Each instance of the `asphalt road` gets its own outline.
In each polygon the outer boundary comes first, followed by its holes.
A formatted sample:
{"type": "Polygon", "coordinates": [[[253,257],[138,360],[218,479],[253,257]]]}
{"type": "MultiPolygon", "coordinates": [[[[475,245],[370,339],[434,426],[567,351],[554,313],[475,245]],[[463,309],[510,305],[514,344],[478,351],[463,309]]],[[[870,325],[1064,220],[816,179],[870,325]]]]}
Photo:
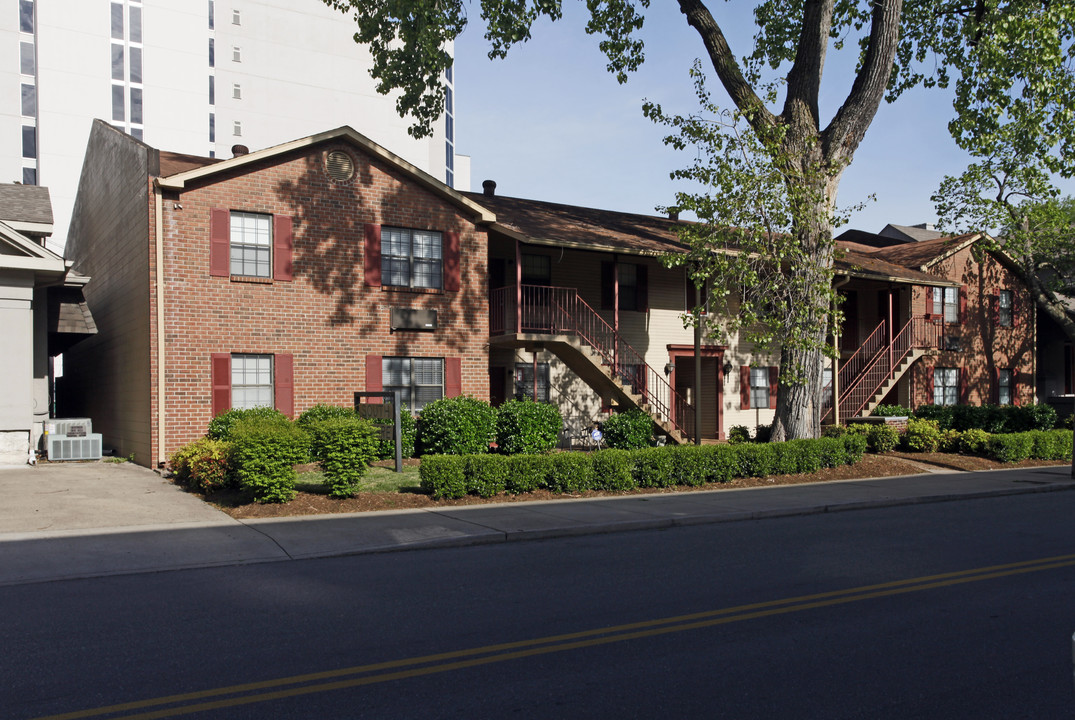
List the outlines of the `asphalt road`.
{"type": "Polygon", "coordinates": [[[1070,718],[1075,712],[1071,640],[1075,626],[1075,493],[1051,493],[554,540],[73,581],[0,588],[0,717],[7,718],[379,718],[1070,718]]]}

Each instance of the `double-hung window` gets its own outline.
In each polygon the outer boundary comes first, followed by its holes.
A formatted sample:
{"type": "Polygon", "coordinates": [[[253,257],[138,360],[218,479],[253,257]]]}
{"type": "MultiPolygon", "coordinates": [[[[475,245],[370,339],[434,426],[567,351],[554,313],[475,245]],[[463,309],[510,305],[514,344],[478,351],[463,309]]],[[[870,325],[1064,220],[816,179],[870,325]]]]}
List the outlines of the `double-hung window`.
{"type": "Polygon", "coordinates": [[[941,299],[941,313],[944,323],[959,323],[959,288],[947,287],[942,289],[939,294],[941,299]]]}
{"type": "Polygon", "coordinates": [[[441,232],[385,227],[381,231],[381,272],[383,285],[408,288],[443,289],[443,240],[441,232]]]}
{"type": "Polygon", "coordinates": [[[439,358],[384,357],[382,363],[382,386],[384,391],[399,391],[402,405],[412,412],[420,411],[426,404],[444,397],[444,360],[439,358]]]}
{"type": "Polygon", "coordinates": [[[997,321],[999,326],[1006,327],[1011,327],[1013,324],[1013,295],[1011,290],[1000,290],[997,297],[998,305],[997,321]]]}
{"type": "Polygon", "coordinates": [[[1010,405],[1013,403],[1012,384],[1012,376],[1013,374],[1011,369],[997,369],[997,380],[998,384],[997,391],[997,403],[1000,405],[1010,405]]]}
{"type": "Polygon", "coordinates": [[[959,379],[960,373],[958,368],[939,368],[934,368],[934,405],[957,405],[959,397],[959,379]]]}
{"type": "Polygon", "coordinates": [[[768,367],[750,367],[750,397],[751,407],[756,408],[770,408],[770,372],[768,367]]]}
{"type": "Polygon", "coordinates": [[[256,407],[273,407],[273,387],[272,355],[234,354],[231,357],[231,387],[232,409],[246,409],[256,407]]]}
{"type": "Polygon", "coordinates": [[[270,215],[232,211],[230,215],[230,274],[235,275],[262,278],[272,278],[272,223],[270,215]]]}

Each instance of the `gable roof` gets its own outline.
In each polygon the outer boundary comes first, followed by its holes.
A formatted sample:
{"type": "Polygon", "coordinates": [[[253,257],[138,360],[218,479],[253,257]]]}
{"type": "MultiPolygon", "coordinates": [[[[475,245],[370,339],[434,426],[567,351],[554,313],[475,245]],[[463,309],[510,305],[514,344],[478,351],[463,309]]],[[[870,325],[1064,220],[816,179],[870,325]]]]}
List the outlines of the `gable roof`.
{"type": "Polygon", "coordinates": [[[47,187],[30,185],[0,183],[0,220],[16,230],[33,234],[52,234],[53,216],[49,191],[47,187]]]}
{"type": "Polygon", "coordinates": [[[908,226],[889,224],[884,227],[879,234],[881,237],[892,238],[901,242],[919,242],[937,239],[946,236],[944,232],[936,230],[931,226],[925,224],[913,226],[908,226]]]}
{"type": "Polygon", "coordinates": [[[29,270],[43,273],[64,275],[68,268],[68,264],[63,258],[40,244],[22,234],[4,222],[0,222],[0,269],[29,270]]]}
{"type": "Polygon", "coordinates": [[[873,251],[870,256],[889,262],[925,271],[955,253],[977,242],[985,237],[982,233],[969,233],[961,235],[953,236],[883,248],[873,251]]]}
{"type": "Polygon", "coordinates": [[[359,150],[393,166],[409,178],[426,189],[475,216],[476,222],[489,223],[496,221],[493,213],[397,155],[384,148],[348,126],[342,127],[227,159],[212,159],[174,153],[161,153],[161,174],[155,182],[163,189],[182,190],[189,183],[205,180],[211,181],[214,175],[240,171],[253,164],[328,142],[336,141],[349,143],[359,150]]]}

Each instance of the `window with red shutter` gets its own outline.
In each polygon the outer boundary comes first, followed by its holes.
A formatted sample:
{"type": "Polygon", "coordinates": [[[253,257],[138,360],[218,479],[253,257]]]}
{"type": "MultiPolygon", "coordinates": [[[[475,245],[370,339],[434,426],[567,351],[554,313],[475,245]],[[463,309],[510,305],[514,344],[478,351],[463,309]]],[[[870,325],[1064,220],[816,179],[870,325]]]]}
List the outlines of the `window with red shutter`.
{"type": "Polygon", "coordinates": [[[751,370],[749,366],[741,366],[740,371],[740,397],[741,409],[750,409],[751,405],[750,399],[751,397],[751,370]]]}
{"type": "Polygon", "coordinates": [[[293,222],[291,216],[281,215],[273,215],[273,279],[279,281],[291,281],[293,277],[292,263],[293,259],[293,222]]]}
{"type": "Polygon", "coordinates": [[[210,211],[210,276],[226,277],[230,275],[230,212],[226,209],[215,208],[210,211]]]}

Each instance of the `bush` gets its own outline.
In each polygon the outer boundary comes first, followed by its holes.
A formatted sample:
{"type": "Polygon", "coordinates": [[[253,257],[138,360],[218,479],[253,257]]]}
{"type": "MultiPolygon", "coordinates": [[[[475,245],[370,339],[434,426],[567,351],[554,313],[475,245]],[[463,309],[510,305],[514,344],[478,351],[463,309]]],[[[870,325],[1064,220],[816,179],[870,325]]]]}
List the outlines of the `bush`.
{"type": "Polygon", "coordinates": [[[1026,406],[1020,406],[1020,409],[1028,412],[1030,416],[1030,421],[1032,429],[1046,431],[1053,429],[1057,421],[1057,412],[1052,406],[1046,403],[1026,406]]]}
{"type": "Polygon", "coordinates": [[[714,481],[710,479],[713,475],[713,461],[716,454],[711,450],[721,446],[703,446],[683,445],[672,449],[671,457],[672,461],[672,482],[677,485],[692,486],[698,486],[714,481]]]}
{"type": "Polygon", "coordinates": [[[335,419],[348,419],[356,416],[354,409],[350,407],[343,407],[319,403],[303,411],[295,421],[298,426],[308,431],[316,424],[323,421],[335,419]]]}
{"type": "Polygon", "coordinates": [[[1029,458],[1033,449],[1033,437],[1028,433],[1010,433],[1006,434],[998,434],[991,436],[988,442],[988,452],[989,456],[1001,462],[1017,462],[1029,458]]]}
{"type": "Polygon", "coordinates": [[[307,425],[312,441],[311,456],[317,458],[325,474],[325,484],[329,485],[331,497],[350,497],[360,489],[369,465],[377,455],[378,430],[372,423],[352,413],[349,417],[343,416],[312,422],[307,425]]]}
{"type": "Polygon", "coordinates": [[[868,444],[865,436],[860,434],[856,435],[849,434],[841,438],[847,453],[847,464],[852,465],[860,461],[864,455],[868,444]]]}
{"type": "Polygon", "coordinates": [[[210,421],[206,435],[210,439],[227,441],[231,439],[232,430],[237,423],[244,420],[262,420],[285,421],[290,422],[284,414],[274,408],[268,407],[256,407],[245,409],[232,409],[219,414],[210,421]]]}
{"type": "Polygon", "coordinates": [[[847,428],[842,425],[827,425],[822,427],[822,437],[833,438],[840,438],[847,434],[847,428]]]}
{"type": "MultiPolygon", "coordinates": [[[[415,418],[405,406],[401,406],[400,411],[401,441],[401,457],[406,458],[415,456],[416,444],[417,424],[415,418]]],[[[395,444],[393,438],[381,439],[378,433],[376,453],[378,459],[395,459],[395,444]]],[[[373,418],[369,420],[377,427],[383,426],[392,427],[393,420],[386,418],[373,418]]]]}
{"type": "Polygon", "coordinates": [[[889,452],[896,448],[900,440],[900,432],[894,427],[882,424],[872,425],[867,433],[867,441],[871,452],[881,454],[889,452]]]}
{"type": "Polygon", "coordinates": [[[964,431],[959,434],[956,445],[958,452],[965,454],[976,455],[984,454],[987,448],[990,434],[981,429],[972,428],[964,431]]]}
{"type": "Polygon", "coordinates": [[[737,452],[739,469],[737,477],[762,477],[773,474],[773,470],[775,459],[770,444],[743,444],[734,446],[737,452]]]}
{"type": "Polygon", "coordinates": [[[426,405],[419,414],[418,427],[418,441],[423,454],[444,454],[459,455],[488,453],[490,443],[495,439],[496,412],[488,403],[468,396],[443,398],[426,405]]]}
{"type": "Polygon", "coordinates": [[[939,450],[941,443],[941,432],[936,420],[908,418],[907,429],[904,438],[904,442],[910,451],[932,453],[939,450]]]}
{"type": "Polygon", "coordinates": [[[285,502],[294,498],[296,477],[293,466],[307,461],[309,457],[310,441],[309,435],[299,427],[282,416],[278,417],[268,415],[247,417],[231,424],[228,431],[233,448],[232,456],[236,475],[242,488],[251,492],[258,503],[285,502]]]}
{"type": "Polygon", "coordinates": [[[552,457],[547,455],[517,455],[508,457],[509,474],[506,481],[506,491],[513,494],[528,492],[547,487],[547,481],[552,469],[552,457]]]}
{"type": "Polygon", "coordinates": [[[953,429],[940,431],[940,443],[939,448],[940,452],[953,453],[959,452],[959,442],[961,435],[960,431],[953,429]]]}
{"type": "Polygon", "coordinates": [[[755,430],[755,436],[754,441],[758,443],[766,443],[770,441],[772,432],[772,424],[767,425],[758,425],[755,430]]]}
{"type": "Polygon", "coordinates": [[[498,408],[496,418],[496,440],[499,452],[506,454],[527,453],[531,454],[548,452],[556,447],[563,424],[561,413],[556,405],[528,400],[509,400],[498,408]]]}
{"type": "Polygon", "coordinates": [[[1071,460],[1073,447],[1072,430],[1037,430],[1032,432],[1033,445],[1031,457],[1043,460],[1071,460]]]}
{"type": "Polygon", "coordinates": [[[633,473],[634,465],[634,458],[631,451],[616,449],[604,449],[592,453],[591,457],[596,489],[619,491],[625,491],[634,489],[638,486],[633,473]]]}
{"type": "Polygon", "coordinates": [[[446,498],[461,498],[466,494],[467,490],[466,476],[464,470],[464,458],[450,455],[431,455],[422,457],[419,470],[420,486],[435,499],[446,498]]]}
{"type": "Polygon", "coordinates": [[[644,448],[652,445],[653,431],[653,420],[645,413],[638,409],[631,409],[626,411],[613,414],[603,424],[603,432],[604,440],[610,448],[627,450],[644,448]]]}
{"type": "Polygon", "coordinates": [[[508,460],[506,456],[484,454],[486,455],[470,455],[465,458],[464,467],[467,492],[482,497],[488,498],[505,491],[510,470],[508,460]]]}
{"type": "Polygon", "coordinates": [[[813,442],[816,446],[821,467],[833,468],[849,464],[850,456],[846,445],[841,438],[821,438],[813,442]]]}
{"type": "Polygon", "coordinates": [[[867,423],[851,423],[846,426],[846,434],[851,435],[861,435],[865,437],[869,432],[871,425],[867,423]]]}
{"type": "Polygon", "coordinates": [[[206,493],[234,486],[234,479],[231,466],[231,445],[224,441],[202,438],[175,451],[170,458],[169,463],[172,471],[178,481],[206,493]]]}
{"type": "Polygon", "coordinates": [[[638,449],[634,454],[634,477],[639,487],[668,487],[674,484],[673,475],[673,464],[671,452],[672,448],[665,447],[655,448],[638,449]]]}
{"type": "Polygon", "coordinates": [[[728,442],[731,444],[745,443],[750,441],[750,432],[748,427],[743,425],[734,425],[729,429],[728,436],[728,442]]]}
{"type": "Polygon", "coordinates": [[[910,409],[899,405],[886,405],[882,404],[877,406],[871,413],[871,416],[882,417],[909,417],[914,414],[910,409]]]}
{"type": "Polygon", "coordinates": [[[953,406],[944,406],[932,404],[918,406],[914,412],[914,417],[918,419],[928,419],[937,421],[940,430],[946,430],[951,428],[952,414],[949,408],[953,406]]]}
{"type": "Polygon", "coordinates": [[[554,492],[563,493],[577,492],[592,489],[594,476],[592,461],[588,454],[576,452],[567,452],[552,455],[552,464],[547,482],[548,489],[554,492]]]}
{"type": "Polygon", "coordinates": [[[771,473],[779,475],[792,474],[797,472],[800,465],[800,448],[797,441],[787,441],[778,443],[769,443],[768,449],[772,459],[771,473]]]}

